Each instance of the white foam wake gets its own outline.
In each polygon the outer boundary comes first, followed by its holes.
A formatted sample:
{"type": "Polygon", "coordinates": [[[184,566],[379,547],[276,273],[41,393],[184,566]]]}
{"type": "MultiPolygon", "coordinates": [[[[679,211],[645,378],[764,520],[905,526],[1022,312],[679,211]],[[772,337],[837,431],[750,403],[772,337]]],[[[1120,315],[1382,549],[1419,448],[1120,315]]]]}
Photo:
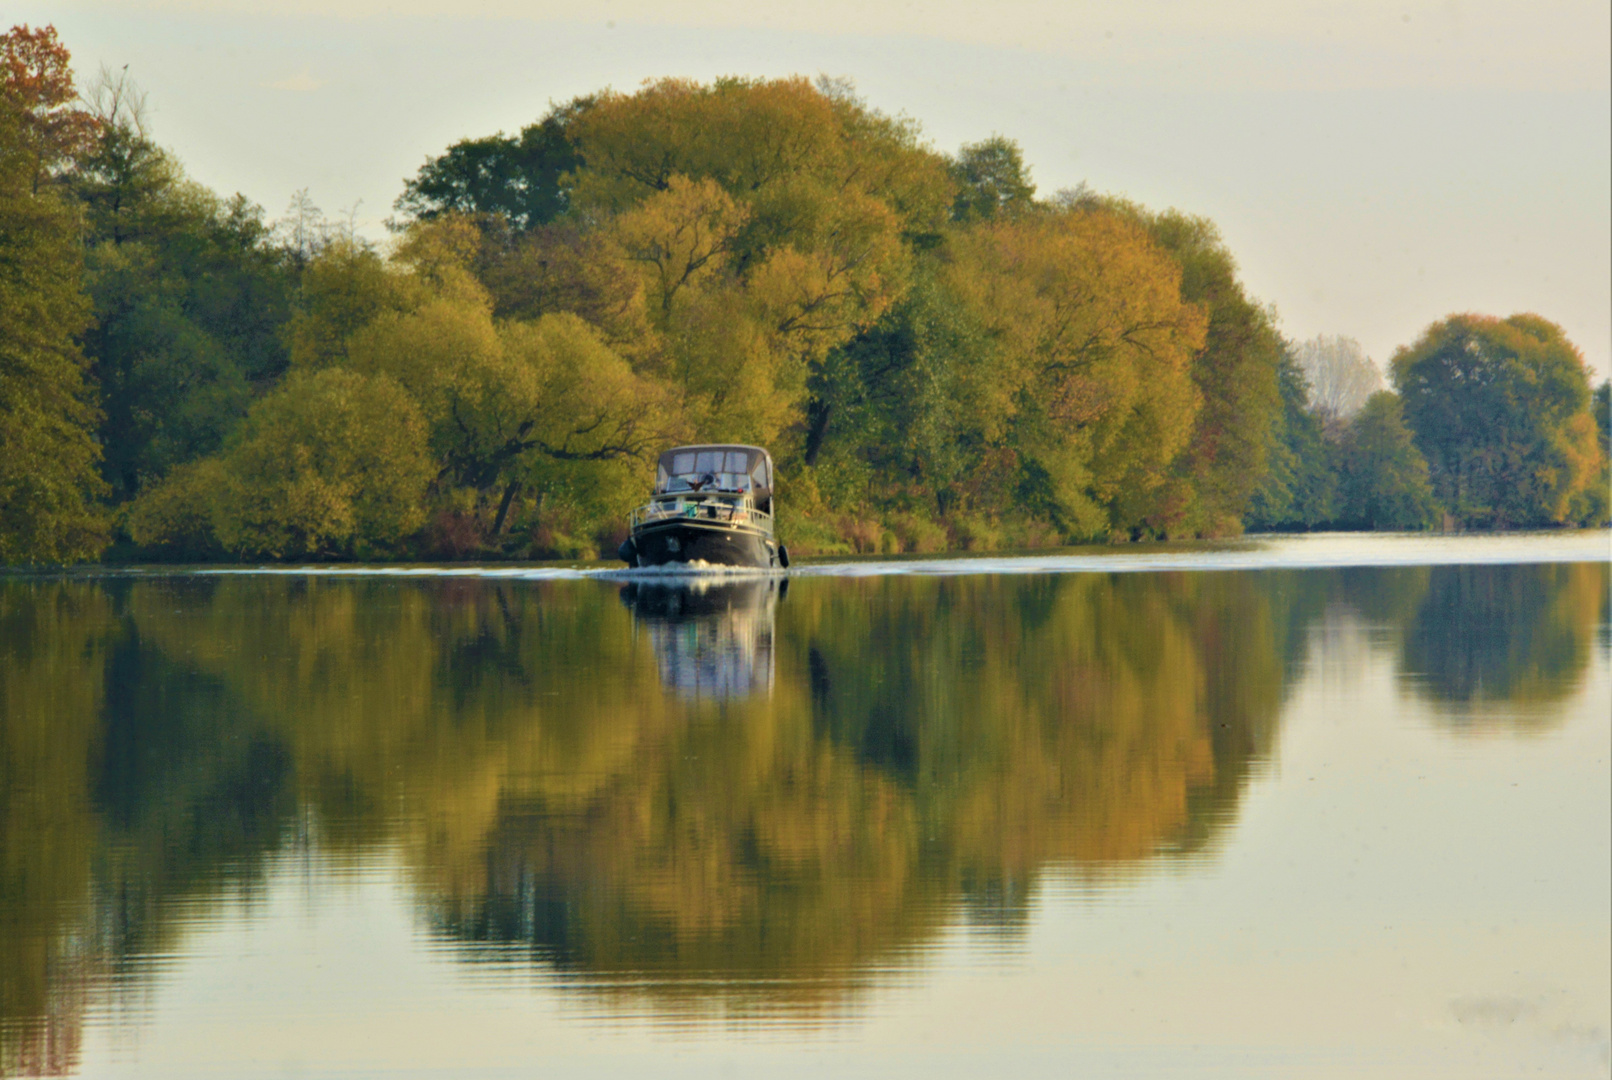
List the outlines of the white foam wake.
{"type": "MultiPolygon", "coordinates": [[[[1446,535],[1346,533],[1248,537],[1224,542],[1084,548],[1042,553],[900,557],[856,557],[794,565],[787,573],[793,577],[867,577],[871,576],[1102,573],[1550,563],[1612,561],[1612,533],[1607,530],[1560,530],[1534,533],[1446,535]]],[[[598,578],[613,580],[772,576],[781,571],[695,562],[636,569],[607,564],[379,566],[351,565],[173,568],[152,567],[120,572],[153,574],[258,575],[545,580],[598,578]]]]}

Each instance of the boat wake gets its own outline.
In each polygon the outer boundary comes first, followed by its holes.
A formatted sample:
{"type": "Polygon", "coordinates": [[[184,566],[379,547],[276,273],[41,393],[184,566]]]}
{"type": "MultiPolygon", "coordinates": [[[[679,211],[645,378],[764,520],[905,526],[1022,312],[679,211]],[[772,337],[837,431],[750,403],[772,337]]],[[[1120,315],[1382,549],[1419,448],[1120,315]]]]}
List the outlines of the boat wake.
{"type": "Polygon", "coordinates": [[[696,559],[683,562],[636,568],[611,568],[583,571],[583,575],[613,580],[645,580],[731,578],[758,578],[783,576],[785,571],[761,567],[718,564],[696,559]]]}
{"type": "Polygon", "coordinates": [[[853,577],[1209,571],[1612,561],[1612,534],[1605,530],[1559,530],[1545,533],[1443,536],[1422,534],[1313,534],[1289,537],[1258,536],[1217,543],[1091,548],[1038,553],[904,557],[854,557],[795,566],[788,571],[714,564],[698,561],[640,568],[611,565],[478,565],[392,566],[350,565],[98,568],[89,573],[142,576],[205,575],[270,575],[384,578],[472,578],[494,580],[712,581],[774,577],[853,577]]]}

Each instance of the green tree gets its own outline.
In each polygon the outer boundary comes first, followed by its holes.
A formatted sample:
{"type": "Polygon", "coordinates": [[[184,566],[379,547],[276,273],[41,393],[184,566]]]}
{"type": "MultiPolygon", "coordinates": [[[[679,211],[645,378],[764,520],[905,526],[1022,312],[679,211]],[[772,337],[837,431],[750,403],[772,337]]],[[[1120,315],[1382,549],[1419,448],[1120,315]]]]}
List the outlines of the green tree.
{"type": "Polygon", "coordinates": [[[1251,500],[1247,524],[1255,530],[1308,530],[1332,521],[1335,515],[1337,479],[1331,447],[1325,437],[1321,419],[1308,407],[1308,383],[1291,349],[1286,349],[1277,374],[1282,410],[1271,434],[1267,473],[1251,500]]]}
{"type": "Polygon", "coordinates": [[[49,187],[36,188],[38,153],[24,134],[20,105],[8,92],[0,94],[0,564],[68,562],[95,557],[105,546],[107,526],[95,500],[106,490],[97,472],[101,452],[92,435],[99,416],[85,377],[85,364],[75,337],[89,324],[89,305],[81,288],[82,266],[78,215],[49,187]]]}
{"type": "Polygon", "coordinates": [[[95,98],[102,121],[96,145],[71,174],[71,187],[84,206],[88,222],[86,280],[96,317],[83,342],[101,392],[105,415],[99,434],[105,453],[103,470],[115,501],[124,501],[177,465],[216,451],[256,397],[270,388],[285,371],[288,356],[281,331],[290,314],[293,275],[259,208],[238,194],[226,201],[185,177],[176,160],[147,137],[139,91],[122,76],[102,83],[95,98]]]}
{"type": "Polygon", "coordinates": [[[485,306],[435,301],[410,314],[380,319],[354,338],[351,347],[355,369],[394,376],[421,404],[442,481],[465,490],[478,530],[494,539],[502,533],[523,491],[539,501],[557,489],[590,488],[607,495],[604,506],[624,517],[623,493],[633,499],[628,474],[618,468],[639,462],[658,449],[666,404],[653,384],[639,377],[580,318],[554,313],[534,322],[495,326],[485,306]],[[567,484],[572,473],[593,478],[592,484],[567,484]]]}
{"type": "Polygon", "coordinates": [[[1599,476],[1575,495],[1569,509],[1570,519],[1585,525],[1606,525],[1612,522],[1612,450],[1609,446],[1609,438],[1612,434],[1612,410],[1608,407],[1612,399],[1612,380],[1604,381],[1595,389],[1592,399],[1592,414],[1599,446],[1599,476]]]}
{"type": "Polygon", "coordinates": [[[540,120],[523,128],[517,136],[498,135],[457,141],[440,156],[428,159],[414,178],[408,180],[394,206],[406,222],[429,220],[445,214],[500,215],[516,230],[525,231],[554,220],[567,210],[569,199],[569,176],[581,162],[567,129],[574,118],[587,108],[592,99],[581,96],[564,105],[554,107],[540,120]]]}
{"type": "Polygon", "coordinates": [[[843,506],[863,501],[868,480],[876,474],[888,486],[908,486],[916,505],[928,503],[943,516],[957,509],[997,510],[1000,502],[969,481],[978,477],[991,446],[987,432],[988,420],[969,391],[984,384],[994,352],[982,321],[947,287],[935,258],[920,259],[908,294],[883,320],[831,354],[812,384],[805,449],[805,463],[815,467],[818,483],[843,506]]]}
{"type": "Polygon", "coordinates": [[[1434,525],[1439,510],[1428,478],[1428,467],[1404,421],[1400,398],[1387,391],[1378,391],[1369,397],[1350,422],[1339,447],[1340,499],[1340,520],[1373,529],[1406,530],[1424,529],[1434,525]]]}
{"type": "Polygon", "coordinates": [[[951,174],[959,189],[951,211],[955,220],[966,221],[1024,212],[1034,205],[1035,185],[1029,180],[1029,169],[1024,163],[1021,149],[1015,141],[998,134],[981,142],[963,145],[951,167],[951,174]]]}
{"type": "Polygon", "coordinates": [[[238,441],[225,459],[232,475],[220,537],[227,550],[274,556],[341,554],[363,556],[387,553],[423,523],[423,494],[435,470],[425,448],[425,427],[412,400],[389,378],[336,370],[292,379],[253,409],[238,441]]]}
{"type": "Polygon", "coordinates": [[[1596,425],[1599,440],[1603,453],[1609,452],[1609,439],[1612,439],[1612,380],[1606,380],[1594,390],[1592,410],[1596,425]]]}
{"type": "Polygon", "coordinates": [[[1429,327],[1415,344],[1397,350],[1392,362],[1393,379],[1403,398],[1405,417],[1429,466],[1435,494],[1447,509],[1466,524],[1485,527],[1539,526],[1573,521],[1594,508],[1588,503],[1589,490],[1598,483],[1603,455],[1595,433],[1588,373],[1581,355],[1559,327],[1532,313],[1502,319],[1476,315],[1454,315],[1429,327]]]}
{"type": "Polygon", "coordinates": [[[681,414],[657,380],[640,374],[588,322],[568,312],[548,312],[535,319],[495,320],[491,298],[471,272],[480,240],[473,222],[461,216],[446,216],[412,227],[388,261],[348,244],[333,245],[311,263],[305,276],[306,305],[291,327],[296,370],[350,370],[394,380],[420,408],[435,466],[430,503],[438,516],[447,515],[464,551],[503,545],[504,528],[519,521],[526,539],[513,544],[523,550],[539,520],[571,502],[593,520],[584,533],[604,520],[624,518],[632,492],[629,471],[659,445],[681,414]]]}
{"type": "Polygon", "coordinates": [[[240,199],[224,205],[203,192],[195,192],[194,213],[168,232],[122,243],[105,241],[90,248],[88,282],[98,319],[84,339],[106,406],[101,435],[106,454],[105,472],[116,499],[127,499],[177,465],[214,451],[241,419],[254,396],[268,389],[286,368],[286,350],[278,332],[289,315],[290,284],[275,253],[267,248],[260,210],[240,199]]]}
{"type": "Polygon", "coordinates": [[[126,72],[113,76],[104,76],[94,89],[93,100],[97,123],[91,144],[78,156],[71,177],[72,190],[85,208],[90,235],[117,245],[161,228],[170,208],[161,197],[184,179],[176,160],[148,137],[145,95],[126,72]]]}

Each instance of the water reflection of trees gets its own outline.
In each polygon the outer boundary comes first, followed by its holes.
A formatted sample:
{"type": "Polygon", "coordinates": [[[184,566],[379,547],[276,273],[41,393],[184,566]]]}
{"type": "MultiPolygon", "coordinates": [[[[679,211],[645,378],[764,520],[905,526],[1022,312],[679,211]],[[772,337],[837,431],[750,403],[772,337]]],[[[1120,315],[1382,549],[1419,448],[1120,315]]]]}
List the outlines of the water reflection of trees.
{"type": "Polygon", "coordinates": [[[1553,725],[1562,714],[1554,707],[1575,690],[1589,659],[1598,629],[1606,624],[1608,611],[1608,564],[1580,564],[1436,567],[1428,571],[1426,589],[1405,634],[1402,671],[1418,692],[1441,706],[1441,714],[1459,726],[1489,727],[1497,720],[1523,729],[1553,725]],[[1498,705],[1499,716],[1488,714],[1498,705]]]}
{"type": "Polygon", "coordinates": [[[311,820],[328,858],[353,858],[383,842],[404,853],[427,921],[466,956],[533,959],[653,996],[660,1007],[820,1008],[927,943],[957,913],[1013,934],[1038,876],[1052,863],[1099,875],[1207,848],[1236,809],[1247,776],[1272,750],[1281,703],[1321,612],[1348,603],[1399,653],[1417,691],[1447,705],[1526,702],[1542,717],[1577,683],[1606,617],[1607,566],[1566,566],[1236,573],[797,580],[785,604],[771,591],[622,597],[599,583],[330,581],[270,578],[0,584],[0,807],[0,1067],[12,1073],[70,1066],[87,984],[173,946],[180,905],[255,886],[266,853],[299,840],[311,820]],[[726,675],[683,682],[679,667],[717,656],[726,675]]]}
{"type": "Polygon", "coordinates": [[[95,829],[86,764],[99,737],[99,710],[104,697],[104,656],[116,625],[111,606],[100,588],[73,583],[37,587],[0,582],[0,1068],[9,1073],[63,1073],[77,1061],[85,990],[94,957],[87,914],[95,829]]]}

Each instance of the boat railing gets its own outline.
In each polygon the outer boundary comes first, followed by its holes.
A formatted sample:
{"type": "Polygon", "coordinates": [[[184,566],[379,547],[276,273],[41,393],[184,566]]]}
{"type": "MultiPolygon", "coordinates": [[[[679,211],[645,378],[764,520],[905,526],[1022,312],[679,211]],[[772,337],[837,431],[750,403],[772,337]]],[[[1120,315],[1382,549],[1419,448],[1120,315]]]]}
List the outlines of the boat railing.
{"type": "Polygon", "coordinates": [[[749,497],[739,500],[728,500],[717,498],[704,499],[679,497],[667,499],[657,499],[632,510],[629,517],[630,527],[636,529],[644,525],[679,519],[729,523],[735,525],[746,525],[768,531],[772,529],[772,515],[758,509],[749,497]]]}

